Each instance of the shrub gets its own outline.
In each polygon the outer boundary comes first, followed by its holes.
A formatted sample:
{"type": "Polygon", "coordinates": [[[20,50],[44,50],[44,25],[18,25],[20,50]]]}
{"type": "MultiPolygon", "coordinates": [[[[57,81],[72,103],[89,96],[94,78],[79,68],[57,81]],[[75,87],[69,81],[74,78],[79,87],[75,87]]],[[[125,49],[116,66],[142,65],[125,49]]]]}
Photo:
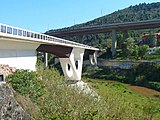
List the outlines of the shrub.
{"type": "Polygon", "coordinates": [[[155,50],[154,54],[156,55],[160,55],[160,48],[159,48],[155,50]]]}
{"type": "Polygon", "coordinates": [[[148,84],[149,87],[158,91],[160,91],[160,82],[151,82],[151,80],[148,84]]]}
{"type": "Polygon", "coordinates": [[[43,95],[44,91],[43,86],[44,88],[43,83],[39,78],[38,80],[38,76],[36,72],[31,72],[27,70],[16,70],[13,74],[8,76],[7,79],[7,80],[11,85],[15,91],[23,95],[29,95],[30,98],[34,101],[36,101],[37,98],[43,95]]]}
{"type": "Polygon", "coordinates": [[[135,82],[137,85],[142,85],[146,84],[145,77],[146,76],[140,75],[136,77],[135,82]]]}

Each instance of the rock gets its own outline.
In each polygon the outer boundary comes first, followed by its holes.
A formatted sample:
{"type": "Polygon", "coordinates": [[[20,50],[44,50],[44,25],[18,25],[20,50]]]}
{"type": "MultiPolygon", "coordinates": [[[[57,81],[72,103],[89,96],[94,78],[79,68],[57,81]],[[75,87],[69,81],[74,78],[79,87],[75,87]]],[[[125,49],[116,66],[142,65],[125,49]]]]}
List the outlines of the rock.
{"type": "Polygon", "coordinates": [[[11,74],[16,71],[16,68],[12,67],[11,67],[8,65],[0,64],[0,75],[3,75],[5,77],[11,74]]]}
{"type": "Polygon", "coordinates": [[[87,85],[88,84],[80,80],[77,81],[71,81],[73,82],[69,84],[71,85],[69,86],[74,87],[77,89],[81,92],[83,92],[90,95],[98,100],[100,100],[100,96],[92,89],[87,85]]]}
{"type": "Polygon", "coordinates": [[[10,87],[5,83],[0,82],[0,120],[30,120],[30,115],[25,111],[23,109],[18,103],[15,99],[12,91],[10,87]]]}

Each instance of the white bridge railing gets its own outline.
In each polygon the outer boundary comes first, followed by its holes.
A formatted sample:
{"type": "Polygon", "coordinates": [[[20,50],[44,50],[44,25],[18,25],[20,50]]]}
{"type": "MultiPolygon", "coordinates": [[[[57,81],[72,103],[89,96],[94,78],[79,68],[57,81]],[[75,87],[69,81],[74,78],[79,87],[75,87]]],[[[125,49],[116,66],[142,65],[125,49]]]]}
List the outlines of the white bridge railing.
{"type": "Polygon", "coordinates": [[[39,40],[47,42],[47,41],[49,42],[53,42],[53,44],[55,43],[60,45],[62,44],[64,45],[65,43],[68,47],[70,45],[76,47],[81,47],[86,49],[95,50],[99,50],[99,49],[86,45],[71,41],[55,37],[44,34],[39,33],[28,30],[27,30],[20,28],[7,25],[3,24],[0,23],[0,33],[6,34],[7,35],[11,35],[19,37],[23,39],[23,38],[27,39],[25,38],[30,39],[39,40]]]}

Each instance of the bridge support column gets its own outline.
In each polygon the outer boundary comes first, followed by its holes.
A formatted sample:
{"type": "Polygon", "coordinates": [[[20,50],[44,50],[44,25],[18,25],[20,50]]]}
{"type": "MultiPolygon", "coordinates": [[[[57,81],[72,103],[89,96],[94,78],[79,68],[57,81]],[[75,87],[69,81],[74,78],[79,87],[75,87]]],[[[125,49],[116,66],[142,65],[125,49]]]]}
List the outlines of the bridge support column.
{"type": "Polygon", "coordinates": [[[115,56],[116,52],[117,41],[116,40],[116,30],[114,28],[112,31],[112,45],[111,49],[112,53],[112,56],[115,56]]]}
{"type": "Polygon", "coordinates": [[[84,51],[86,49],[77,48],[73,48],[69,58],[59,58],[60,62],[64,75],[67,80],[81,80],[82,68],[83,61],[84,51]]]}
{"type": "Polygon", "coordinates": [[[48,53],[46,52],[44,52],[44,67],[48,67],[48,53]]]}
{"type": "Polygon", "coordinates": [[[89,55],[89,58],[91,65],[97,65],[97,51],[96,51],[92,54],[94,55],[89,55]]]}

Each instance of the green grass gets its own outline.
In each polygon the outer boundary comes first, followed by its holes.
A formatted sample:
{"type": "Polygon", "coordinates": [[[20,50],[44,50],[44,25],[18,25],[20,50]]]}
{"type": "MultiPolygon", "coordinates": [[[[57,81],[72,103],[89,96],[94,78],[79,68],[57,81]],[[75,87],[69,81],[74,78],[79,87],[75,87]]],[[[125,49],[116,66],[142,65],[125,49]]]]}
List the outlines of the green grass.
{"type": "MultiPolygon", "coordinates": [[[[43,95],[34,98],[31,102],[28,97],[32,98],[29,92],[25,94],[18,95],[21,93],[21,89],[18,89],[17,93],[16,93],[19,99],[19,103],[31,114],[31,119],[36,120],[159,120],[160,116],[160,103],[158,99],[148,98],[136,94],[127,88],[127,86],[121,83],[117,82],[107,81],[103,81],[92,79],[82,79],[94,90],[100,95],[100,99],[95,99],[94,97],[84,93],[75,88],[68,86],[65,81],[63,76],[62,76],[54,69],[46,69],[38,68],[37,79],[40,79],[44,86],[40,88],[44,91],[43,95]],[[25,96],[28,96],[26,100],[25,96]],[[22,95],[24,97],[19,97],[22,95]]],[[[25,89],[29,89],[28,87],[31,82],[27,80],[28,81],[27,85],[25,89]]],[[[18,76],[15,78],[21,80],[18,76]]],[[[14,85],[20,85],[14,83],[14,85]]],[[[12,76],[9,77],[12,79],[12,76]]],[[[22,90],[23,92],[24,85],[22,90]]],[[[16,86],[13,87],[16,88],[16,86]]]]}
{"type": "MultiPolygon", "coordinates": [[[[136,93],[135,93],[128,88],[128,85],[119,82],[103,80],[89,79],[84,80],[93,88],[94,88],[95,91],[112,106],[118,107],[119,106],[119,109],[123,110],[125,114],[125,110],[127,112],[126,115],[128,115],[133,114],[129,112],[136,112],[138,117],[142,115],[145,116],[144,119],[153,119],[157,120],[160,119],[160,99],[156,98],[152,98],[143,96],[136,93]],[[117,105],[118,103],[119,105],[117,105]]],[[[118,110],[115,107],[114,112],[118,110]]]]}

